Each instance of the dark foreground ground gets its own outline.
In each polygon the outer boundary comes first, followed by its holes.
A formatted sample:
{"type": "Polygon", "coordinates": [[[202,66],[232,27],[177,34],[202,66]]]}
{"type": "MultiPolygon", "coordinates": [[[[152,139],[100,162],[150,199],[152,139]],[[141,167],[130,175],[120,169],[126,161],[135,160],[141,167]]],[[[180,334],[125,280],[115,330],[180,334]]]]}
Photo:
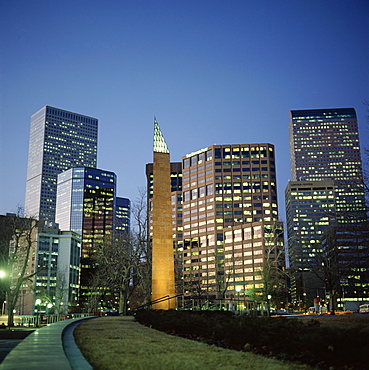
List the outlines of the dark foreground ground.
{"type": "Polygon", "coordinates": [[[29,330],[15,329],[11,330],[7,329],[0,329],[0,363],[1,363],[10,351],[15,347],[25,338],[34,330],[29,330]]]}

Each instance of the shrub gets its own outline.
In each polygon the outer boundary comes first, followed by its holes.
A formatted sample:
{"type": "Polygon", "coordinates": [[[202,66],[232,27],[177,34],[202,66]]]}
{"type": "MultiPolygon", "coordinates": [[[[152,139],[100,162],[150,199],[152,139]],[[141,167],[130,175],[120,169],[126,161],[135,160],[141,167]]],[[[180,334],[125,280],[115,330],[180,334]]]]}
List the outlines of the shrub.
{"type": "Polygon", "coordinates": [[[138,311],[135,316],[140,323],[168,333],[177,335],[236,350],[251,351],[255,353],[301,362],[322,367],[362,366],[366,364],[367,352],[363,344],[368,342],[369,332],[366,327],[341,329],[336,327],[322,327],[318,321],[313,319],[305,322],[292,318],[280,318],[252,317],[244,315],[234,316],[231,312],[223,311],[146,311],[138,311]]]}

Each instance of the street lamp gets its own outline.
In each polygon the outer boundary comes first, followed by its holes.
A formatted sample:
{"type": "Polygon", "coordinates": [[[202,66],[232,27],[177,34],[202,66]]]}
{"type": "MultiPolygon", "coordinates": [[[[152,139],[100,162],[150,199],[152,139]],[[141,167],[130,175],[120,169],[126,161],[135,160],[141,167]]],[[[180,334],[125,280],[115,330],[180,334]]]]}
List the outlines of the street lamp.
{"type": "Polygon", "coordinates": [[[237,301],[237,311],[239,311],[239,302],[240,292],[242,288],[240,287],[242,286],[236,286],[235,289],[237,293],[238,300],[237,301]]]}
{"type": "Polygon", "coordinates": [[[39,312],[41,301],[41,299],[37,299],[35,300],[35,304],[37,307],[37,326],[40,326],[40,321],[39,312]]]}
{"type": "Polygon", "coordinates": [[[50,318],[50,314],[49,310],[53,307],[53,304],[50,302],[49,302],[46,307],[47,307],[47,323],[49,323],[50,318]]]}
{"type": "Polygon", "coordinates": [[[270,301],[272,297],[269,293],[267,296],[267,305],[268,315],[270,315],[270,301]]]}

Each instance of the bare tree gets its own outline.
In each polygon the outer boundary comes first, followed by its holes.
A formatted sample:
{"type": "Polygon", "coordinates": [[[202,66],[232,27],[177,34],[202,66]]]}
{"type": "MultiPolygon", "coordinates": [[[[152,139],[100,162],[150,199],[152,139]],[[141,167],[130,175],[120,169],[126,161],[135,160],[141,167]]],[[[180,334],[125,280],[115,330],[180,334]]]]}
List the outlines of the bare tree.
{"type": "Polygon", "coordinates": [[[37,240],[38,222],[35,218],[22,217],[23,211],[19,206],[17,214],[7,216],[6,222],[7,244],[1,246],[0,261],[1,268],[4,273],[4,288],[6,293],[6,297],[8,312],[8,326],[14,326],[14,311],[18,301],[21,288],[28,281],[32,282],[32,277],[38,273],[41,269],[37,269],[37,266],[32,266],[32,258],[35,258],[37,240]]]}
{"type": "Polygon", "coordinates": [[[281,222],[274,222],[273,224],[267,225],[263,225],[264,229],[263,240],[265,254],[262,262],[259,268],[255,272],[255,276],[261,287],[258,290],[261,298],[265,305],[267,316],[270,316],[271,303],[277,303],[285,299],[286,293],[286,279],[287,277],[285,268],[285,255],[283,239],[283,226],[281,222]]]}
{"type": "Polygon", "coordinates": [[[242,257],[234,257],[233,253],[231,258],[226,259],[226,254],[224,251],[222,257],[223,259],[221,265],[222,266],[220,269],[216,254],[215,256],[216,276],[217,298],[225,301],[228,289],[233,285],[234,285],[234,281],[236,272],[236,265],[237,261],[241,261],[242,257]]]}
{"type": "Polygon", "coordinates": [[[68,270],[66,267],[64,270],[59,270],[58,268],[56,280],[55,301],[55,308],[56,312],[58,315],[67,313],[69,302],[69,287],[67,282],[67,278],[68,270]]]}
{"type": "Polygon", "coordinates": [[[190,267],[185,264],[182,272],[176,271],[177,293],[186,295],[186,297],[195,300],[200,309],[208,302],[214,300],[219,301],[225,300],[228,288],[234,284],[233,281],[235,273],[235,267],[234,262],[240,258],[225,259],[223,248],[217,248],[207,253],[203,251],[187,252],[189,254],[184,258],[192,258],[190,267]],[[199,253],[196,255],[192,256],[192,253],[199,253]],[[211,270],[208,266],[213,265],[211,270]]]}
{"type": "Polygon", "coordinates": [[[190,294],[188,295],[192,298],[190,299],[195,299],[197,305],[199,306],[200,310],[202,309],[203,301],[206,297],[205,292],[206,288],[203,283],[202,278],[197,274],[199,273],[192,273],[191,270],[189,274],[184,274],[185,293],[190,294]]]}
{"type": "MultiPolygon", "coordinates": [[[[237,294],[238,298],[236,305],[240,304],[239,303],[239,293],[235,292],[236,286],[238,286],[237,282],[237,278],[240,273],[236,271],[242,266],[244,257],[243,258],[241,250],[234,249],[232,250],[224,250],[224,256],[223,269],[218,269],[220,270],[217,274],[221,273],[217,280],[218,297],[221,301],[224,300],[229,299],[233,304],[237,294]],[[234,290],[230,290],[231,286],[234,290]],[[228,294],[229,290],[232,293],[228,294]]],[[[245,285],[243,281],[239,281],[240,285],[244,286],[245,285]]],[[[244,293],[244,300],[245,298],[245,291],[244,293]]]]}
{"type": "Polygon", "coordinates": [[[100,274],[98,270],[95,270],[94,273],[91,273],[89,280],[88,290],[87,309],[88,314],[93,315],[97,314],[98,305],[103,295],[106,288],[106,282],[103,278],[102,274],[100,274]]]}
{"type": "Polygon", "coordinates": [[[140,189],[138,197],[134,203],[131,212],[131,220],[132,230],[130,233],[132,244],[135,248],[136,252],[140,257],[140,261],[138,263],[135,274],[136,278],[133,285],[136,287],[136,294],[141,302],[144,303],[151,301],[152,273],[152,246],[148,231],[148,227],[147,194],[147,189],[140,189]]]}

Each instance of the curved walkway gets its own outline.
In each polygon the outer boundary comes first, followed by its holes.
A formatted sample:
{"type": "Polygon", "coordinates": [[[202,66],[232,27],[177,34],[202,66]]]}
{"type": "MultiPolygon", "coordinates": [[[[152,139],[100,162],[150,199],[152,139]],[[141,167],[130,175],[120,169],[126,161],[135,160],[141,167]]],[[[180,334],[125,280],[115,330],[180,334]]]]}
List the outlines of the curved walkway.
{"type": "Polygon", "coordinates": [[[66,370],[73,369],[83,370],[92,369],[79,350],[74,341],[73,331],[76,326],[83,321],[90,319],[95,317],[89,317],[87,318],[66,320],[51,324],[36,330],[26,338],[21,341],[6,357],[0,365],[0,369],[11,369],[15,370],[24,369],[66,370]]]}

